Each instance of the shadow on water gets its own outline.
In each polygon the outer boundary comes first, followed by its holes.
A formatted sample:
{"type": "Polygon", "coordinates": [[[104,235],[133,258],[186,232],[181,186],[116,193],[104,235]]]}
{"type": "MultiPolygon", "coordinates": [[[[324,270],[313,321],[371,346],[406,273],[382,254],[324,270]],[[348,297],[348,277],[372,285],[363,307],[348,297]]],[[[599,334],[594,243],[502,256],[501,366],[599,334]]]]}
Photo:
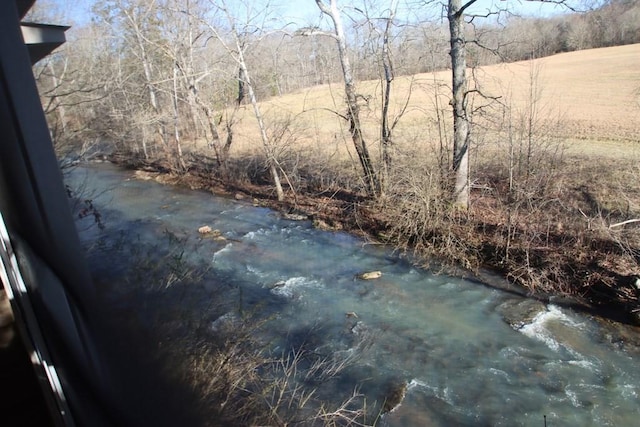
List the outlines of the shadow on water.
{"type": "Polygon", "coordinates": [[[119,383],[132,400],[126,408],[147,407],[162,422],[185,412],[193,416],[193,425],[200,424],[203,408],[194,389],[175,368],[203,344],[213,342],[223,328],[234,330],[241,322],[261,325],[250,332],[269,358],[300,356],[300,382],[316,390],[317,399],[339,400],[357,390],[375,415],[380,409],[390,411],[379,420],[380,425],[537,425],[547,413],[552,425],[626,425],[640,415],[636,401],[640,393],[636,356],[617,346],[592,318],[558,305],[525,300],[512,289],[500,290],[419,269],[386,248],[365,246],[357,239],[344,233],[320,232],[306,222],[285,221],[264,209],[199,193],[178,191],[149,182],[128,181],[122,171],[108,170],[97,180],[100,185],[119,188],[100,204],[108,231],[103,234],[92,229],[82,235],[90,248],[88,259],[112,326],[114,344],[111,348],[117,366],[123,373],[119,383]],[[199,235],[196,230],[206,224],[221,230],[222,240],[199,235]],[[357,273],[380,270],[383,276],[373,281],[356,280],[357,273]],[[329,373],[313,370],[320,361],[329,373]]]}

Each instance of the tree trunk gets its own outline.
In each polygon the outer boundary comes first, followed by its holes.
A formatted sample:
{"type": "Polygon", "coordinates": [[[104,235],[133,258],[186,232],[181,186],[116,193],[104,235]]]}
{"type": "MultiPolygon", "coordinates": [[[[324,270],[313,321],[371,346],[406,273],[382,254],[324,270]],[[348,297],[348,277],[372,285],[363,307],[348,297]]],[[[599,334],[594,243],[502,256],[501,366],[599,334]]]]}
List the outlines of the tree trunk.
{"type": "Polygon", "coordinates": [[[173,98],[172,102],[174,119],[174,138],[176,146],[177,165],[179,170],[186,170],[186,166],[184,161],[182,148],[181,143],[179,120],[178,92],[178,87],[177,83],[178,77],[178,68],[176,63],[174,63],[173,78],[173,98]]]}
{"type": "Polygon", "coordinates": [[[390,15],[386,22],[385,31],[383,35],[382,56],[381,60],[384,74],[383,96],[381,130],[382,158],[384,171],[381,178],[381,192],[386,191],[388,184],[388,178],[390,173],[392,158],[391,151],[392,141],[391,134],[392,130],[389,124],[389,106],[391,94],[391,88],[394,77],[393,66],[389,49],[389,34],[394,15],[394,10],[392,7],[390,15]]]}
{"type": "Polygon", "coordinates": [[[284,194],[276,165],[276,160],[274,156],[273,151],[270,147],[269,140],[261,111],[258,104],[253,87],[249,79],[248,71],[245,63],[243,54],[241,52],[239,56],[241,59],[240,63],[245,80],[245,84],[249,97],[251,103],[253,107],[254,113],[257,120],[264,149],[267,156],[267,161],[270,173],[275,187],[278,200],[283,202],[284,198],[284,194]]]}
{"type": "Polygon", "coordinates": [[[367,192],[372,196],[378,195],[380,191],[380,186],[378,178],[373,167],[366,143],[362,134],[362,129],[359,116],[359,109],[355,84],[347,51],[346,40],[336,0],[331,0],[329,8],[320,0],[316,0],[317,5],[322,12],[330,17],[333,22],[343,76],[345,83],[345,93],[347,101],[347,118],[349,122],[349,128],[353,143],[357,153],[363,171],[363,175],[367,188],[367,192]]]}
{"type": "Polygon", "coordinates": [[[251,82],[247,66],[244,56],[244,52],[242,43],[233,23],[233,20],[229,14],[228,9],[224,8],[228,18],[233,28],[233,33],[236,43],[237,55],[236,59],[240,69],[239,74],[239,81],[243,82],[242,86],[246,91],[253,108],[256,119],[258,124],[264,151],[267,157],[267,164],[275,187],[278,200],[283,201],[284,195],[278,171],[276,159],[272,150],[261,110],[258,104],[253,86],[251,82]]]}
{"type": "Polygon", "coordinates": [[[452,170],[454,177],[454,181],[452,198],[456,207],[468,210],[469,202],[469,174],[468,153],[471,136],[471,119],[470,114],[467,110],[466,47],[466,42],[464,34],[464,10],[460,0],[449,0],[448,15],[450,34],[452,77],[452,98],[454,133],[452,170]]]}
{"type": "MultiPolygon", "coordinates": [[[[146,43],[142,34],[142,29],[137,21],[138,17],[127,13],[127,17],[131,25],[131,29],[134,31],[139,51],[140,59],[142,63],[145,78],[145,82],[149,95],[149,100],[153,109],[156,114],[161,114],[153,81],[152,74],[152,65],[148,55],[145,43],[146,43]]],[[[167,137],[164,120],[160,116],[158,130],[162,140],[166,148],[167,142],[167,137]]]]}

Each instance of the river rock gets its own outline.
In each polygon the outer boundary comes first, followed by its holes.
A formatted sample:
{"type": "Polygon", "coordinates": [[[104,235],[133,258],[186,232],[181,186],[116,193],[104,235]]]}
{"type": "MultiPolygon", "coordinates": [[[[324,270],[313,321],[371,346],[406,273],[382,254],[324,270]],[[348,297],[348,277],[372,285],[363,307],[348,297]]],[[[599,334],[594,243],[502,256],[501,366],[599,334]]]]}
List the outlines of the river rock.
{"type": "Polygon", "coordinates": [[[210,325],[211,331],[220,333],[224,333],[231,332],[239,327],[241,322],[240,318],[234,313],[227,313],[214,320],[210,325]]]}
{"type": "Polygon", "coordinates": [[[385,394],[385,398],[383,408],[383,413],[389,413],[393,411],[400,406],[406,395],[408,387],[408,382],[399,382],[397,383],[393,383],[388,386],[385,394]]]}
{"type": "Polygon", "coordinates": [[[286,285],[286,282],[282,280],[277,282],[276,282],[267,286],[268,289],[273,289],[280,288],[286,285]]]}
{"type": "Polygon", "coordinates": [[[546,306],[542,302],[531,299],[509,299],[501,304],[497,309],[505,322],[515,329],[519,329],[532,322],[535,317],[542,312],[546,311],[546,306]]]}
{"type": "Polygon", "coordinates": [[[159,173],[140,170],[136,170],[134,173],[134,177],[137,179],[145,181],[152,180],[156,180],[159,175],[159,173]]]}
{"type": "Polygon", "coordinates": [[[382,272],[380,271],[373,271],[369,272],[359,273],[356,277],[361,280],[371,280],[380,278],[382,276],[382,272]]]}
{"type": "Polygon", "coordinates": [[[360,321],[359,320],[356,324],[351,327],[351,333],[358,336],[364,336],[370,333],[370,329],[366,326],[366,324],[360,321]]]}
{"type": "Polygon", "coordinates": [[[597,332],[598,335],[596,339],[600,341],[607,342],[616,347],[636,356],[640,356],[640,327],[612,321],[607,319],[595,317],[594,319],[598,322],[599,328],[597,332]]]}
{"type": "Polygon", "coordinates": [[[208,226],[202,226],[198,228],[198,232],[201,234],[209,234],[213,231],[211,227],[207,225],[208,226]]]}

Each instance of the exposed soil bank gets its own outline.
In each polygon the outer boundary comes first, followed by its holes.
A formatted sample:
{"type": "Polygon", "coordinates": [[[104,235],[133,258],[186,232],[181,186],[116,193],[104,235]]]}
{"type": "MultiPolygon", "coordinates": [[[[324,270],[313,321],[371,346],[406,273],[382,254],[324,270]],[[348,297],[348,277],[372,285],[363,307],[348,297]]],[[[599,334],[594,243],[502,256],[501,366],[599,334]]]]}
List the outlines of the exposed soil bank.
{"type": "MultiPolygon", "coordinates": [[[[528,253],[530,265],[544,265],[565,273],[565,277],[575,278],[572,284],[562,283],[557,292],[540,292],[516,280],[505,279],[515,274],[510,269],[514,264],[506,265],[495,255],[504,250],[493,234],[485,231],[495,228],[495,224],[487,223],[476,217],[472,225],[477,234],[474,250],[481,255],[479,267],[472,272],[455,265],[439,265],[444,273],[466,277],[486,285],[543,301],[574,308],[602,318],[630,325],[640,326],[640,280],[633,268],[622,271],[605,268],[594,260],[600,257],[608,259],[616,258],[616,251],[605,251],[612,246],[611,242],[593,242],[590,256],[585,259],[584,248],[574,248],[561,245],[567,240],[559,236],[555,239],[556,245],[528,253]],[[589,281],[588,287],[584,285],[584,277],[589,281]]],[[[135,170],[138,179],[151,179],[161,183],[210,192],[219,196],[243,199],[253,204],[274,209],[288,219],[307,219],[312,221],[315,227],[327,230],[342,230],[361,236],[373,244],[397,244],[385,237],[392,218],[388,218],[376,208],[376,204],[362,195],[342,190],[327,192],[289,194],[286,201],[280,203],[270,185],[258,185],[246,182],[225,182],[213,176],[209,170],[195,166],[185,173],[176,174],[160,163],[132,163],[128,160],[113,162],[135,170]]],[[[437,263],[429,262],[431,266],[437,263]]]]}

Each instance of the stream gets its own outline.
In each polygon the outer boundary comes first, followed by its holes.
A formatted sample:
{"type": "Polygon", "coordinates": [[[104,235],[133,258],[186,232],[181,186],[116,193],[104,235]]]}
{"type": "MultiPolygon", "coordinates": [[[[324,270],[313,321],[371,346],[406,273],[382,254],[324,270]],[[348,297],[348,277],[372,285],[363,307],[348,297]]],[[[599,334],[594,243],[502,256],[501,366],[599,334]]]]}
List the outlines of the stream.
{"type": "MultiPolygon", "coordinates": [[[[132,172],[107,164],[78,167],[66,180],[72,186],[83,186],[92,191],[93,203],[101,212],[106,227],[103,232],[96,227],[81,230],[81,240],[88,242],[104,234],[123,233],[144,241],[157,241],[166,231],[198,241],[198,250],[189,255],[188,262],[205,263],[230,286],[241,289],[244,304],[258,307],[273,318],[269,325],[273,349],[286,345],[286,339],[303,327],[318,330],[317,344],[338,352],[353,352],[353,347],[366,341],[368,345],[350,374],[366,393],[379,397],[389,383],[404,384],[404,399],[380,420],[379,426],[450,426],[454,425],[535,426],[550,426],[633,426],[640,420],[640,386],[639,353],[619,344],[607,329],[592,317],[552,304],[546,306],[472,281],[437,274],[417,268],[389,248],[369,244],[344,232],[328,232],[314,229],[310,221],[290,221],[265,208],[252,206],[250,200],[235,200],[135,179],[132,172]],[[226,240],[205,239],[196,231],[204,224],[220,231],[226,240]],[[358,280],[358,273],[381,270],[383,276],[374,280],[358,280]]],[[[336,392],[351,392],[354,382],[345,381],[336,392]]],[[[224,321],[224,314],[211,322],[212,329],[224,321]]]]}

